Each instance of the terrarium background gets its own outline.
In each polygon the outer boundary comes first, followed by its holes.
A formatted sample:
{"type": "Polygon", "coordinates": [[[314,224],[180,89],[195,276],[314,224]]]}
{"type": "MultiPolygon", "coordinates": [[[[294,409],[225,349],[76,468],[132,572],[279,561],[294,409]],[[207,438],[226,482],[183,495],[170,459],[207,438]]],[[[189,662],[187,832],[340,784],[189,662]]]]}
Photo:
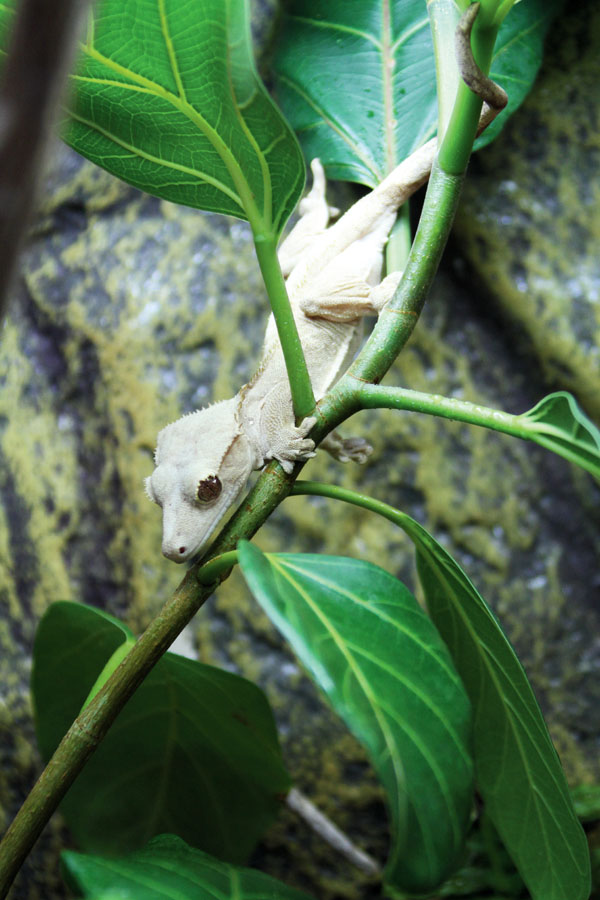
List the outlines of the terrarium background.
{"type": "MultiPolygon", "coordinates": [[[[141,195],[56,143],[0,348],[0,614],[0,829],[7,825],[39,771],[27,684],[36,622],[54,599],[83,601],[122,617],[138,633],[180,580],[183,571],[160,556],[160,513],[142,494],[158,429],[184,412],[232,395],[254,370],[268,308],[246,224],[181,208],[141,195]]],[[[594,420],[600,420],[600,237],[599,137],[600,12],[590,1],[555,25],[538,85],[497,142],[474,159],[450,247],[417,331],[391,373],[389,381],[520,412],[553,389],[570,388],[594,420]]],[[[493,433],[416,414],[381,411],[359,415],[344,431],[366,435],[376,448],[368,467],[341,466],[322,454],[305,469],[306,477],[327,478],[368,492],[409,511],[450,548],[496,611],[528,671],[571,783],[599,780],[599,606],[600,492],[589,476],[543,450],[493,433]]],[[[196,618],[188,645],[201,659],[241,672],[261,684],[274,706],[287,763],[299,787],[366,849],[383,859],[386,843],[382,797],[359,747],[321,700],[235,574],[196,618]]],[[[393,528],[359,511],[306,497],[286,501],[257,538],[265,549],[323,550],[370,559],[415,585],[412,544],[393,528]]],[[[254,859],[266,870],[325,899],[377,896],[302,824],[285,811],[254,859]]],[[[56,816],[10,895],[16,900],[65,896],[58,870],[58,852],[71,840],[56,816]]],[[[351,201],[353,187],[339,193],[351,201]]]]}

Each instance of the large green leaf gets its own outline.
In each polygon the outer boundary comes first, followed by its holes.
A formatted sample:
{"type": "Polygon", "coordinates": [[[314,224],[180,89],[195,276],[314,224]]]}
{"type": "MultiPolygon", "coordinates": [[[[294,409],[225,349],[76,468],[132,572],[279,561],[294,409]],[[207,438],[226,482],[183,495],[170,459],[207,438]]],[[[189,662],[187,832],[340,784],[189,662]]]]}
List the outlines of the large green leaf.
{"type": "MultiPolygon", "coordinates": [[[[320,156],[331,177],[359,182],[374,188],[391,169],[437,132],[437,98],[433,50],[426,6],[423,0],[330,0],[326,5],[319,0],[291,0],[287,7],[274,61],[278,100],[299,137],[308,158],[320,156]]],[[[541,62],[543,38],[563,0],[528,0],[514,7],[501,27],[490,74],[509,91],[509,105],[476,146],[482,146],[494,137],[528,92],[541,62]]]]}
{"type": "Polygon", "coordinates": [[[379,0],[330,0],[326,5],[318,0],[293,0],[287,5],[274,62],[278,100],[298,135],[308,158],[320,157],[332,178],[359,182],[374,187],[397,164],[435,133],[437,110],[432,44],[426,5],[422,0],[396,0],[390,3],[379,0]]]}
{"type": "Polygon", "coordinates": [[[132,633],[123,623],[100,610],[73,603],[56,602],[50,606],[38,625],[34,647],[32,677],[31,685],[33,697],[38,745],[43,758],[48,760],[86,700],[92,686],[107,662],[121,645],[133,639],[132,633]]]}
{"type": "Polygon", "coordinates": [[[545,397],[533,408],[519,417],[527,429],[527,438],[551,450],[586,469],[600,479],[600,431],[587,417],[579,407],[574,397],[567,392],[556,392],[545,397]]]}
{"type": "MultiPolygon", "coordinates": [[[[283,765],[273,719],[265,697],[256,686],[236,675],[169,653],[162,658],[120,714],[111,729],[63,801],[62,810],[80,846],[95,853],[120,853],[143,846],[152,836],[168,830],[214,854],[235,862],[245,860],[263,831],[279,810],[281,797],[291,785],[283,765]]],[[[48,759],[72,722],[109,657],[130,634],[123,625],[81,604],[56,602],[43,617],[36,633],[32,686],[38,741],[43,758],[48,759]]]]}
{"type": "Polygon", "coordinates": [[[431,616],[447,644],[473,704],[476,780],[487,810],[534,900],[588,900],[590,888],[589,853],[585,836],[576,816],[562,769],[534,695],[521,665],[505,635],[483,599],[454,559],[415,521],[405,516],[404,528],[416,544],[418,572],[431,616]]]}
{"type": "Polygon", "coordinates": [[[264,554],[246,542],[239,546],[239,563],[253,593],[351,729],[367,748],[387,794],[392,818],[392,847],[385,875],[390,884],[409,890],[426,890],[437,885],[453,867],[461,850],[472,798],[472,770],[469,750],[470,728],[470,707],[443,642],[407,588],[386,571],[364,561],[318,555],[264,554]]]}
{"type": "MultiPolygon", "coordinates": [[[[98,0],[72,81],[73,94],[69,109],[70,115],[64,135],[67,142],[83,155],[125,181],[152,194],[185,205],[247,218],[258,233],[277,235],[296,204],[304,183],[304,163],[295,137],[266,92],[255,70],[248,28],[246,0],[98,0]]],[[[0,30],[10,14],[11,4],[0,4],[0,30]]]]}
{"type": "Polygon", "coordinates": [[[300,481],[294,487],[294,494],[314,494],[343,500],[378,513],[403,529],[415,544],[419,572],[430,614],[447,644],[471,700],[474,714],[473,732],[476,782],[490,816],[534,900],[588,900],[590,887],[590,861],[586,838],[577,818],[560,763],[528,680],[511,646],[487,605],[456,561],[420,524],[404,513],[381,501],[332,485],[300,481]]]}
{"type": "Polygon", "coordinates": [[[69,886],[81,896],[90,900],[118,900],[203,900],[288,900],[312,900],[304,893],[290,888],[267,875],[255,870],[237,867],[221,861],[187,845],[176,836],[165,834],[152,840],[144,849],[123,858],[109,859],[66,851],[61,857],[69,886]]]}

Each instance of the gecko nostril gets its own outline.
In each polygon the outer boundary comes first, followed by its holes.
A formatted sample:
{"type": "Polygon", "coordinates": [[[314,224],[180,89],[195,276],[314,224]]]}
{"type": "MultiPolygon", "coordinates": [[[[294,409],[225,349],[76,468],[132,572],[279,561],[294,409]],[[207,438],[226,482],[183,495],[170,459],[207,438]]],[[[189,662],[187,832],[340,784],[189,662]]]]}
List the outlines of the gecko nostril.
{"type": "Polygon", "coordinates": [[[186,551],[186,547],[180,547],[178,552],[179,552],[180,555],[183,555],[186,551]]]}

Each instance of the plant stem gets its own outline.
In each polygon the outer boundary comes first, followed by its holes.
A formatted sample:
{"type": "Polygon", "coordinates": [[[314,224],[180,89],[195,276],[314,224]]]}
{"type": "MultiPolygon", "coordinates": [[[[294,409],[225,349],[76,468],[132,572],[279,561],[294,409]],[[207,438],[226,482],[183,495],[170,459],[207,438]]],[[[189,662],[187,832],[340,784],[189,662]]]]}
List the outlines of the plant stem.
{"type": "Polygon", "coordinates": [[[153,667],[214,590],[215,581],[226,577],[234,560],[229,553],[241,537],[250,538],[290,490],[292,476],[286,476],[278,465],[273,463],[268,466],[238,512],[227,524],[215,542],[212,558],[220,554],[216,567],[205,566],[212,584],[206,585],[200,582],[201,563],[190,569],[175,592],[107,681],[69,728],[42,774],[32,789],[0,843],[0,898],[5,898],[14,878],[47,822],[125,704],[153,667]]]}
{"type": "Polygon", "coordinates": [[[371,497],[340,486],[314,481],[297,481],[290,492],[290,496],[313,495],[342,501],[368,510],[386,519],[402,529],[412,541],[417,551],[423,550],[423,537],[434,540],[419,523],[407,514],[384,502],[371,497]]]}
{"type": "Polygon", "coordinates": [[[282,349],[291,390],[294,413],[297,421],[307,416],[315,409],[315,399],[303,351],[277,255],[275,238],[271,234],[265,235],[255,233],[254,238],[257,257],[275,320],[282,349]]]}
{"type": "Polygon", "coordinates": [[[412,521],[406,514],[384,502],[363,494],[335,485],[314,481],[302,480],[295,483],[290,493],[291,496],[311,495],[324,497],[341,501],[364,508],[385,518],[404,529],[405,523],[412,521]]]}
{"type": "Polygon", "coordinates": [[[456,57],[454,50],[454,36],[459,17],[459,11],[454,0],[428,0],[427,7],[433,42],[438,88],[437,92],[438,100],[438,124],[437,133],[439,142],[443,139],[454,104],[459,81],[459,75],[456,57]]]}
{"type": "Polygon", "coordinates": [[[220,580],[228,573],[237,562],[238,556],[237,550],[233,550],[214,557],[208,562],[200,567],[197,573],[198,580],[200,584],[208,586],[213,585],[220,580]]]}
{"type": "Polygon", "coordinates": [[[297,481],[290,492],[291,496],[311,495],[324,497],[345,502],[368,510],[381,516],[402,529],[413,542],[417,550],[422,549],[423,536],[428,534],[424,528],[407,514],[384,502],[371,497],[340,486],[314,481],[297,481]]]}
{"type": "Polygon", "coordinates": [[[196,578],[189,572],[175,593],[101,689],[80,714],[60,743],[47,766],[31,791],[0,844],[0,897],[4,899],[16,874],[41,831],[75,779],[106,733],[119,712],[158,660],[208,597],[211,588],[200,586],[196,578]]]}
{"type": "MultiPolygon", "coordinates": [[[[482,97],[472,91],[462,79],[459,82],[456,98],[448,124],[439,149],[438,162],[443,171],[449,174],[459,174],[465,172],[472,150],[473,144],[477,131],[482,104],[482,97]]],[[[496,26],[479,27],[476,20],[470,38],[473,60],[480,70],[487,75],[490,66],[498,30],[496,26]]]]}
{"type": "Polygon", "coordinates": [[[465,401],[434,394],[429,394],[397,387],[392,387],[360,383],[358,390],[361,408],[390,408],[427,413],[437,416],[481,426],[524,439],[532,439],[533,429],[522,416],[508,413],[465,401]]]}
{"type": "Polygon", "coordinates": [[[388,274],[397,271],[403,271],[410,253],[412,241],[410,222],[410,202],[406,201],[399,209],[397,219],[393,227],[386,247],[385,254],[386,270],[388,274]]]}
{"type": "Polygon", "coordinates": [[[347,372],[319,404],[322,419],[311,432],[311,437],[319,440],[346,417],[360,408],[356,381],[365,382],[377,382],[381,380],[413,332],[445,247],[459,199],[463,178],[459,175],[447,175],[434,164],[418,228],[400,284],[393,298],[384,308],[366,344],[347,372]]]}
{"type": "MultiPolygon", "coordinates": [[[[440,417],[484,427],[535,443],[581,467],[600,479],[600,435],[594,425],[579,411],[579,424],[590,439],[590,444],[577,444],[568,431],[556,426],[552,422],[538,421],[532,414],[531,410],[521,414],[513,414],[441,395],[429,394],[403,388],[382,386],[359,382],[356,389],[358,408],[390,408],[431,414],[440,417]]],[[[577,423],[573,418],[572,427],[577,423]]]]}

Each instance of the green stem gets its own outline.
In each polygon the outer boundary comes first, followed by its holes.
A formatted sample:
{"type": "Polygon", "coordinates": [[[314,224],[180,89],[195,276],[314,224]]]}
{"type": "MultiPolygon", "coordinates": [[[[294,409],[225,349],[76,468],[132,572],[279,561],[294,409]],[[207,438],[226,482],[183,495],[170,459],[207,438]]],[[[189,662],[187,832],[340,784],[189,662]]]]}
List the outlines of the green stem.
{"type": "Polygon", "coordinates": [[[452,111],[456,97],[459,80],[458,66],[454,49],[454,36],[459,17],[459,11],[455,0],[428,0],[427,8],[432,36],[437,79],[438,115],[438,142],[443,139],[452,111]]]}
{"type": "MultiPolygon", "coordinates": [[[[460,79],[454,106],[438,154],[438,162],[442,170],[451,175],[457,175],[465,172],[470,157],[478,126],[483,100],[460,79]]],[[[498,29],[497,27],[479,27],[476,19],[471,36],[471,45],[475,61],[483,73],[488,74],[498,29]]]]}
{"type": "Polygon", "coordinates": [[[360,383],[358,390],[360,406],[364,408],[390,408],[427,413],[437,416],[485,427],[524,439],[533,439],[533,429],[523,417],[464,401],[435,394],[429,394],[397,387],[391,387],[360,383]]]}
{"type": "Polygon", "coordinates": [[[386,270],[388,274],[394,272],[403,271],[409,256],[412,242],[410,222],[410,201],[406,201],[399,210],[397,219],[392,229],[385,251],[386,270]]]}
{"type": "Polygon", "coordinates": [[[464,401],[437,395],[423,393],[403,388],[374,385],[360,382],[356,385],[355,400],[357,409],[388,408],[420,412],[484,427],[522,439],[531,441],[583,468],[600,479],[600,434],[592,422],[578,409],[568,428],[549,421],[539,421],[530,410],[522,414],[513,414],[464,401]],[[573,427],[582,429],[587,438],[577,440],[573,433],[573,427]]]}
{"type": "Polygon", "coordinates": [[[359,507],[364,508],[387,519],[405,530],[406,523],[410,524],[412,520],[406,514],[384,502],[340,486],[309,480],[296,482],[291,491],[291,496],[310,495],[321,496],[332,499],[340,500],[359,507]]]}
{"type": "Polygon", "coordinates": [[[254,232],[254,238],[257,257],[275,320],[282,349],[291,390],[294,413],[297,420],[304,418],[314,410],[315,400],[306,362],[277,255],[275,238],[270,234],[266,235],[254,232]]]}
{"type": "Polygon", "coordinates": [[[213,545],[211,559],[219,555],[217,565],[206,564],[210,585],[202,584],[201,563],[190,569],[173,595],[117,668],[73,723],[60,743],[44,771],[32,789],[0,843],[0,898],[5,898],[15,876],[43,829],[75,779],[97,747],[120,711],[156,663],[214,590],[215,581],[226,577],[235,559],[230,554],[241,537],[250,538],[289,492],[292,476],[286,476],[277,464],[271,463],[237,512],[227,524],[213,545]]]}
{"type": "MultiPolygon", "coordinates": [[[[463,176],[447,175],[434,164],[417,232],[396,294],[384,308],[365,346],[344,377],[320,404],[320,410],[325,419],[335,412],[336,424],[356,409],[356,380],[377,382],[382,379],[413,332],[445,247],[458,204],[463,176]]],[[[319,433],[318,426],[312,436],[319,433]]]]}
{"type": "Polygon", "coordinates": [[[188,573],[177,591],[99,691],[80,714],[61,741],[50,761],[26,799],[0,844],[0,898],[5,898],[16,874],[46,823],[89,758],[95,750],[119,712],[159,659],[208,597],[211,589],[199,585],[197,579],[188,573]]]}
{"type": "Polygon", "coordinates": [[[238,562],[238,555],[237,550],[233,550],[221,554],[212,558],[197,571],[198,580],[200,584],[208,586],[213,585],[221,580],[232,568],[238,562]]]}

